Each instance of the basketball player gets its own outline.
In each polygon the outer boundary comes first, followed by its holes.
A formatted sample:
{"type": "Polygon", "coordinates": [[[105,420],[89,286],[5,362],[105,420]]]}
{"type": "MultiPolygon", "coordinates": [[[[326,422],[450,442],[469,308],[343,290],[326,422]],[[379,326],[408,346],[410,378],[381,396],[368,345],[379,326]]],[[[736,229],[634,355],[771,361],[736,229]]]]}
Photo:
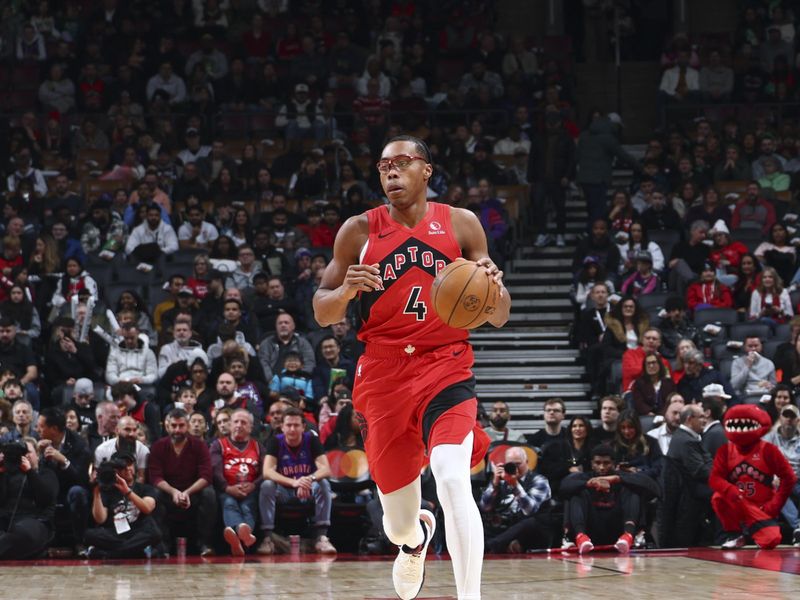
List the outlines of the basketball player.
{"type": "Polygon", "coordinates": [[[347,219],[336,237],[333,256],[314,298],[315,317],[323,327],[343,320],[349,302],[359,295],[363,324],[358,337],[367,345],[356,369],[353,399],[361,424],[371,471],[384,509],[383,523],[386,536],[401,548],[393,568],[393,583],[398,596],[405,600],[417,597],[423,583],[425,555],[436,525],[432,513],[421,509],[420,471],[427,453],[445,517],[448,549],[452,559],[459,600],[479,599],[484,537],[479,512],[470,491],[470,466],[481,460],[490,440],[476,424],[477,403],[471,369],[474,359],[466,331],[449,327],[434,313],[429,292],[436,273],[460,256],[477,262],[500,287],[498,306],[488,321],[499,328],[509,317],[510,297],[502,282],[502,273],[489,258],[485,233],[473,212],[426,201],[427,182],[432,174],[431,155],[425,143],[415,137],[399,136],[388,142],[377,165],[388,204],[347,219]]]}

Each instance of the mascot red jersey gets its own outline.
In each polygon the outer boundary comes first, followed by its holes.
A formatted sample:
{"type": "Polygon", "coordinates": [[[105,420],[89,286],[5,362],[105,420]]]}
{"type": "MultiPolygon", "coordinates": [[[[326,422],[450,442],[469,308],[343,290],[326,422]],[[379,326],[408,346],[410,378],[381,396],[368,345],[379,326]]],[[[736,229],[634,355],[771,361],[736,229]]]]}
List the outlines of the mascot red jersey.
{"type": "Polygon", "coordinates": [[[720,447],[715,457],[709,483],[714,492],[711,503],[730,539],[722,546],[726,548],[741,547],[745,542],[744,536],[749,535],[760,548],[772,549],[781,542],[781,534],[776,519],[796,483],[796,477],[789,463],[776,446],[761,439],[771,428],[771,420],[767,413],[753,405],[736,405],[726,412],[723,423],[729,443],[720,447]],[[777,488],[772,485],[776,476],[780,482],[777,488]]]}

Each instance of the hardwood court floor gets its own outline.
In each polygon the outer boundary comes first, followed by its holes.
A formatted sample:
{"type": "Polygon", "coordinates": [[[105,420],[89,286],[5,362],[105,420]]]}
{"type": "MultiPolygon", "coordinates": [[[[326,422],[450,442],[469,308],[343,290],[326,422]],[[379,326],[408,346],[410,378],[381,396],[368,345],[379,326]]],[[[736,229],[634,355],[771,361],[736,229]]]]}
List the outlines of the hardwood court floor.
{"type": "MultiPolygon", "coordinates": [[[[44,561],[25,563],[2,563],[0,598],[39,600],[192,600],[284,600],[379,600],[395,598],[391,584],[391,561],[344,556],[333,559],[300,556],[298,560],[289,557],[233,559],[229,558],[146,561],[44,561]]],[[[776,599],[796,598],[800,589],[800,550],[780,549],[769,552],[746,550],[727,552],[708,549],[685,552],[640,554],[623,557],[603,553],[590,557],[537,555],[518,558],[487,558],[484,564],[483,593],[484,600],[574,599],[583,598],[623,600],[678,598],[683,600],[708,599],[738,600],[747,598],[776,599]]],[[[433,558],[427,564],[426,582],[419,599],[456,599],[451,568],[448,560],[433,558]]]]}

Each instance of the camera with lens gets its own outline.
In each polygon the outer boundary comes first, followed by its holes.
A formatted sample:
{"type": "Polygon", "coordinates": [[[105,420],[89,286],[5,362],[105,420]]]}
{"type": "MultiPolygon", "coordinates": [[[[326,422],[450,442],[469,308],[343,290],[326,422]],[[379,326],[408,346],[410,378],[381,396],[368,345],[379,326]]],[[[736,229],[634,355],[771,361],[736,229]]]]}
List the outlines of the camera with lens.
{"type": "Polygon", "coordinates": [[[19,470],[21,464],[21,460],[23,456],[27,455],[28,451],[28,446],[23,442],[17,441],[0,444],[0,451],[3,455],[3,462],[7,470],[19,470]]]}
{"type": "Polygon", "coordinates": [[[97,481],[101,491],[107,493],[116,489],[116,477],[119,470],[123,469],[128,465],[125,461],[118,459],[112,458],[101,463],[97,469],[97,481]]]}
{"type": "Polygon", "coordinates": [[[517,464],[513,462],[510,462],[503,464],[503,469],[507,475],[516,476],[518,471],[517,464]]]}

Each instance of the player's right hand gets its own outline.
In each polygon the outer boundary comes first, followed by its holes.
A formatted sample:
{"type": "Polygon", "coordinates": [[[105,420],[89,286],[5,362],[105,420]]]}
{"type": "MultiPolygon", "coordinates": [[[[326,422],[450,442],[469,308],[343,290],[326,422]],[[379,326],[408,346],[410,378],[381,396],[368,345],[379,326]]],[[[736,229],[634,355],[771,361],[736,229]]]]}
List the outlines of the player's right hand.
{"type": "Polygon", "coordinates": [[[357,264],[349,266],[342,285],[342,292],[350,299],[355,298],[358,292],[362,291],[367,292],[383,289],[383,283],[380,274],[379,265],[377,263],[370,265],[357,264]]]}

